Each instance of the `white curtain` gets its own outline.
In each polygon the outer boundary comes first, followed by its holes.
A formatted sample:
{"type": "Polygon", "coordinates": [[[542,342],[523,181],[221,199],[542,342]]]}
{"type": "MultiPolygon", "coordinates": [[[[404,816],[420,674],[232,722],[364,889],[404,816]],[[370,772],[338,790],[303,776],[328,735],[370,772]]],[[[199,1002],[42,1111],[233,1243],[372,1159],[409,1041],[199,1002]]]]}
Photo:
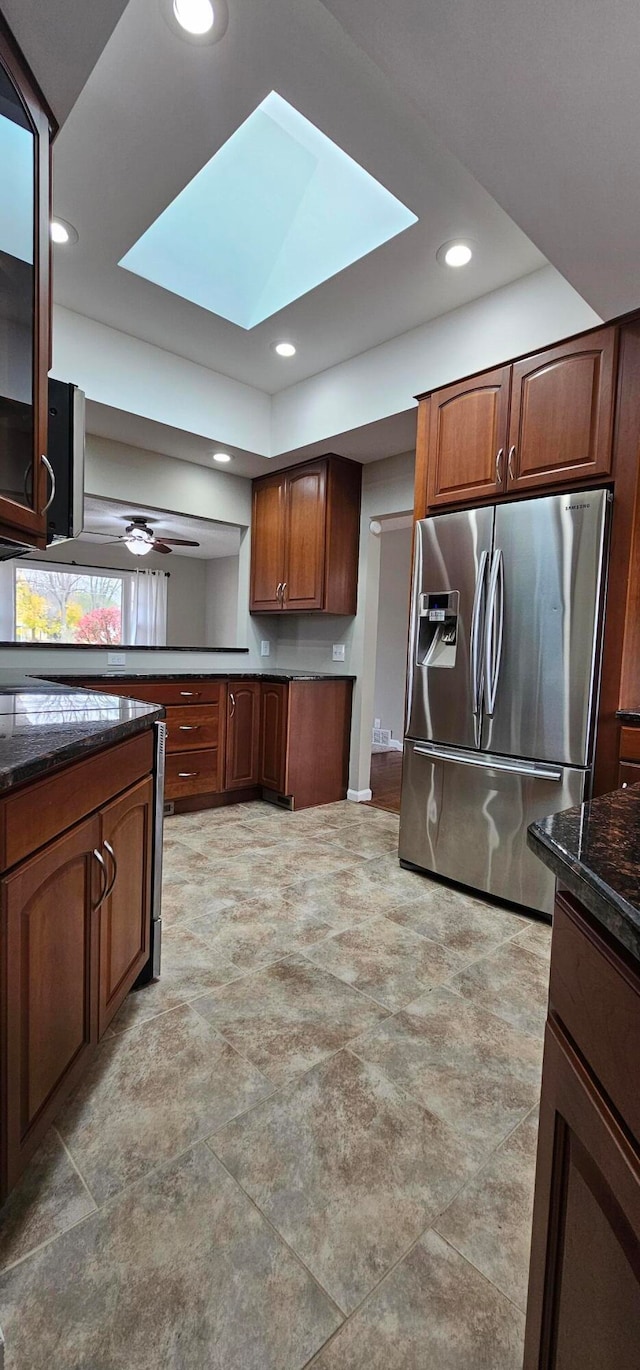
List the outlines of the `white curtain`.
{"type": "Polygon", "coordinates": [[[139,570],[132,578],[132,602],[130,611],[131,643],[136,646],[165,646],[167,639],[167,618],[168,578],[165,572],[152,570],[139,570]]]}

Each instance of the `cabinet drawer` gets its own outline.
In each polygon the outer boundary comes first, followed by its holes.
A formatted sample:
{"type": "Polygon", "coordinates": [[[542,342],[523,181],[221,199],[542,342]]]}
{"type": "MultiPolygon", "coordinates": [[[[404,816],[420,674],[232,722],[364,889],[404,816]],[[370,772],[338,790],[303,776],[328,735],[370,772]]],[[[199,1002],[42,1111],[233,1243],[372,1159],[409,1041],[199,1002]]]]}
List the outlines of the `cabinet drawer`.
{"type": "Polygon", "coordinates": [[[220,733],[220,706],[215,704],[208,706],[169,706],[166,711],[167,732],[166,737],[167,752],[176,752],[194,748],[202,750],[218,746],[220,733]]]}
{"type": "Polygon", "coordinates": [[[215,747],[204,750],[192,750],[184,752],[175,752],[167,755],[165,778],[165,799],[170,800],[198,794],[215,793],[221,791],[220,762],[220,749],[215,747]]]}
{"type": "Polygon", "coordinates": [[[626,727],[621,728],[619,756],[622,761],[640,761],[640,728],[626,727]]]}
{"type": "Polygon", "coordinates": [[[153,731],[149,729],[143,733],[42,779],[13,792],[0,802],[0,869],[8,869],[150,772],[153,766],[153,731]]]}
{"type": "Polygon", "coordinates": [[[558,1018],[634,1136],[640,1136],[640,1095],[637,1088],[637,1064],[640,1057],[640,980],[637,973],[608,943],[585,917],[569,894],[557,895],[554,919],[550,985],[550,1013],[558,1018]]]}
{"type": "Polygon", "coordinates": [[[93,688],[99,688],[106,693],[115,693],[151,703],[182,706],[190,704],[219,703],[225,682],[209,679],[196,679],[187,681],[171,682],[150,680],[143,682],[137,681],[127,682],[119,681],[112,684],[108,681],[94,683],[93,688]]]}

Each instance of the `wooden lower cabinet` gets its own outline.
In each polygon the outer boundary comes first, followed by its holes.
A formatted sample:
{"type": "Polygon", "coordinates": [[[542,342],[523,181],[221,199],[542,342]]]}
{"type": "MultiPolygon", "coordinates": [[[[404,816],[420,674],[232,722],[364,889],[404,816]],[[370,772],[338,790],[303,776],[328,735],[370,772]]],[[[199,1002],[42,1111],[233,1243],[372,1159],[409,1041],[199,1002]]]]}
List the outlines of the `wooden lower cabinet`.
{"type": "Polygon", "coordinates": [[[259,776],[260,783],[267,788],[281,794],[286,793],[286,764],[289,685],[285,684],[271,683],[262,684],[262,711],[259,776]]]}
{"type": "Polygon", "coordinates": [[[102,1035],[149,957],[151,906],[151,887],[153,783],[149,777],[110,804],[101,814],[101,849],[111,870],[107,896],[100,909],[100,959],[98,1029],[102,1035]]]}
{"type": "Polygon", "coordinates": [[[224,789],[229,790],[244,789],[259,784],[259,766],[261,703],[261,684],[257,682],[233,682],[229,683],[227,695],[226,752],[224,789]]]}
{"type": "Polygon", "coordinates": [[[0,880],[0,916],[2,932],[3,998],[5,1006],[0,1035],[1,1123],[1,1194],[8,1192],[31,1156],[61,1103],[81,1076],[98,1040],[98,997],[100,868],[94,854],[100,843],[100,818],[95,814],[0,880]]]}
{"type": "Polygon", "coordinates": [[[550,1014],[546,1029],[524,1370],[635,1370],[640,1363],[640,1139],[637,1126],[637,1072],[640,1055],[640,975],[592,930],[590,917],[585,914],[583,943],[580,910],[574,905],[569,919],[559,902],[556,913],[561,925],[560,956],[571,950],[571,960],[555,982],[576,1036],[569,1031],[555,1004],[554,970],[556,926],[553,941],[550,1014]],[[595,978],[596,956],[603,958],[594,998],[595,978]]]}

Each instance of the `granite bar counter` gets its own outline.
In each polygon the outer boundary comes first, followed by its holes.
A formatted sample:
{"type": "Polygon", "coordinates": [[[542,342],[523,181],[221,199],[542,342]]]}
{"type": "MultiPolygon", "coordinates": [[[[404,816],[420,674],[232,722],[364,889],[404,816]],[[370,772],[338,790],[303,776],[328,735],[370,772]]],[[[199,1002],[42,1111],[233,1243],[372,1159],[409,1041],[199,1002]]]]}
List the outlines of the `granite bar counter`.
{"type": "Polygon", "coordinates": [[[574,895],[624,948],[640,961],[640,784],[595,799],[576,808],[559,813],[533,824],[528,831],[528,845],[547,866],[554,871],[560,883],[574,895]]]}
{"type": "Polygon", "coordinates": [[[618,721],[625,726],[634,727],[640,727],[640,707],[636,708],[620,710],[615,714],[618,721]]]}
{"type": "Polygon", "coordinates": [[[162,707],[42,679],[4,669],[0,674],[0,792],[4,792],[21,783],[35,779],[57,767],[67,764],[149,728],[165,713],[162,707]]]}
{"type": "Polygon", "coordinates": [[[74,668],[68,668],[62,673],[47,677],[63,684],[77,680],[85,680],[123,683],[129,680],[140,682],[159,680],[178,683],[184,681],[208,679],[262,681],[269,683],[288,683],[302,681],[355,681],[355,676],[343,673],[328,673],[278,669],[264,670],[219,669],[215,670],[171,671],[164,669],[125,670],[121,671],[74,668]]]}

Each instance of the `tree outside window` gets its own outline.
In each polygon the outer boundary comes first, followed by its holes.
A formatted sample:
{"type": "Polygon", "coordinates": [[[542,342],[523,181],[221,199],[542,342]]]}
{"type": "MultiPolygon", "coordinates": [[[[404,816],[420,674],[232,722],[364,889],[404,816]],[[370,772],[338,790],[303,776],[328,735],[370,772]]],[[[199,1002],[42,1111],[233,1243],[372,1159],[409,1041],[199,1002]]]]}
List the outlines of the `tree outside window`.
{"type": "Polygon", "coordinates": [[[122,641],[123,577],[22,565],[15,569],[15,640],[26,642],[119,645],[122,641]]]}

